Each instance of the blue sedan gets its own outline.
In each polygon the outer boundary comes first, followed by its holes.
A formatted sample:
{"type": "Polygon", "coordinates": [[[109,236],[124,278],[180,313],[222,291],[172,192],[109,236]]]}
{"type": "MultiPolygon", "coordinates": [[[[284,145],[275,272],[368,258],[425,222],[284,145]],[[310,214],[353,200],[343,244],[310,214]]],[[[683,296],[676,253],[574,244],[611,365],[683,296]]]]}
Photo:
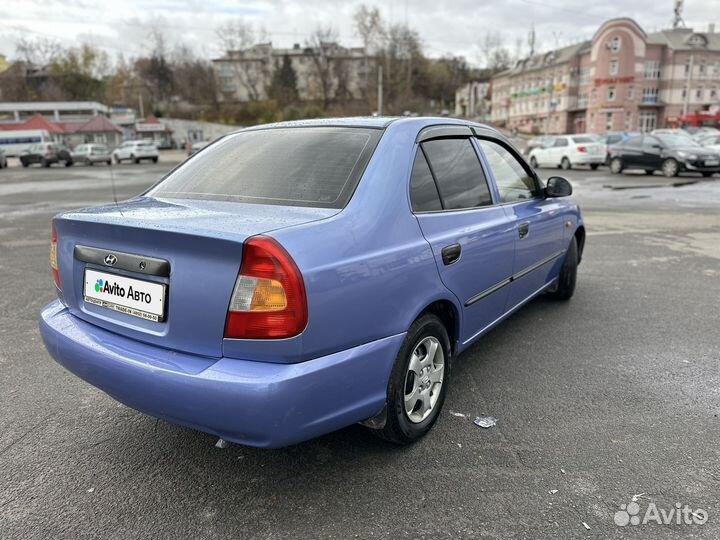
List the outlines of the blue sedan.
{"type": "Polygon", "coordinates": [[[201,150],[142,195],[125,202],[60,214],[52,222],[51,267],[59,298],[41,311],[40,328],[48,352],[68,370],[135,410],[235,442],[258,447],[283,447],[360,422],[387,440],[406,445],[426,435],[437,419],[448,390],[453,361],[476,340],[528,301],[543,293],[564,301],[573,295],[586,234],[579,207],[567,198],[573,190],[566,179],[554,176],[544,185],[505,137],[487,126],[444,118],[355,118],[274,124],[236,131],[201,150]]]}

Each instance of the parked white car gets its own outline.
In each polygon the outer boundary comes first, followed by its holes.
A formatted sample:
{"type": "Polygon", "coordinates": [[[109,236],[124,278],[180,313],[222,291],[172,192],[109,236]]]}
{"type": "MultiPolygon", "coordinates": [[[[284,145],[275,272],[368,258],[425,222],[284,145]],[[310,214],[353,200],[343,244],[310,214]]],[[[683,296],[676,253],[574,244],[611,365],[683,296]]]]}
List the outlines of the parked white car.
{"type": "Polygon", "coordinates": [[[142,160],[150,160],[156,163],[159,158],[159,153],[157,148],[152,142],[148,141],[139,140],[137,141],[126,141],[113,151],[112,155],[114,160],[118,164],[126,160],[138,163],[142,160]]]}
{"type": "Polygon", "coordinates": [[[696,140],[705,147],[720,153],[720,132],[713,134],[706,134],[696,140]]]}
{"type": "Polygon", "coordinates": [[[551,145],[533,148],[529,154],[529,162],[533,168],[542,167],[560,167],[566,170],[577,165],[587,165],[594,170],[604,163],[606,158],[606,145],[595,135],[583,134],[571,135],[556,136],[551,145]]]}
{"type": "Polygon", "coordinates": [[[95,144],[81,144],[74,148],[71,153],[74,162],[79,163],[83,163],[87,165],[93,165],[96,163],[104,163],[111,164],[111,155],[109,150],[105,145],[95,144]]]}

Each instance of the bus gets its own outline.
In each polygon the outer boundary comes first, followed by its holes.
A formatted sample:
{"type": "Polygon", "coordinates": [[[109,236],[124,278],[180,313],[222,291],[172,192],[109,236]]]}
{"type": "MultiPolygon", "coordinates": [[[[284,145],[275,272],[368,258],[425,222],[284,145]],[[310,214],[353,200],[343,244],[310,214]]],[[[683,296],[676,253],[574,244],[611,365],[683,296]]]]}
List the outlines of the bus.
{"type": "Polygon", "coordinates": [[[47,130],[10,130],[8,131],[0,131],[0,149],[4,150],[6,156],[19,156],[24,150],[28,149],[31,145],[46,142],[52,142],[52,138],[47,130]]]}

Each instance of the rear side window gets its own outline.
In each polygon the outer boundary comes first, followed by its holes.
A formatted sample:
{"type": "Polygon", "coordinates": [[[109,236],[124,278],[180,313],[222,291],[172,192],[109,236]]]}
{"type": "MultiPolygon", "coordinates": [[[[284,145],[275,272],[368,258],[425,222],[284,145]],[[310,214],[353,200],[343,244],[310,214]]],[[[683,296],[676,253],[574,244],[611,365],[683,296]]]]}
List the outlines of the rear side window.
{"type": "Polygon", "coordinates": [[[243,132],[227,136],[191,158],[147,194],[154,197],[211,199],[236,201],[263,204],[341,208],[347,204],[381,135],[381,130],[360,128],[308,127],[304,128],[273,128],[243,132]]]}
{"type": "Polygon", "coordinates": [[[473,208],[493,204],[486,179],[475,151],[469,139],[439,139],[425,142],[422,146],[435,178],[444,209],[458,209],[473,208]]]}
{"type": "Polygon", "coordinates": [[[574,143],[579,144],[584,144],[596,142],[593,138],[585,136],[580,136],[582,137],[573,137],[572,139],[574,143]]]}
{"type": "Polygon", "coordinates": [[[422,150],[418,149],[412,172],[410,186],[410,193],[412,209],[416,212],[424,212],[441,210],[442,206],[435,182],[426,159],[422,150]]]}
{"type": "Polygon", "coordinates": [[[532,198],[539,192],[534,178],[517,159],[507,149],[492,141],[482,139],[478,141],[483,151],[495,179],[502,202],[514,202],[527,200],[532,198]]]}
{"type": "Polygon", "coordinates": [[[565,138],[557,138],[556,140],[555,138],[554,146],[557,147],[565,147],[569,145],[567,139],[565,138]]]}

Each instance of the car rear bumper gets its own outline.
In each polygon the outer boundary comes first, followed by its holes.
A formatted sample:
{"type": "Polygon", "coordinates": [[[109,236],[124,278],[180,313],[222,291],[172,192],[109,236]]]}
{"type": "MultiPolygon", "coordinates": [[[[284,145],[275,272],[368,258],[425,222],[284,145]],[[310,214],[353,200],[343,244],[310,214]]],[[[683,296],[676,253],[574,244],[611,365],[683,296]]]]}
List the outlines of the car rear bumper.
{"type": "Polygon", "coordinates": [[[577,154],[572,160],[573,163],[578,164],[590,165],[593,164],[601,164],[605,163],[606,158],[605,154],[588,155],[586,154],[577,154]]]}
{"type": "Polygon", "coordinates": [[[58,300],[43,308],[40,320],[40,331],[48,351],[57,362],[76,375],[133,409],[181,425],[207,432],[227,440],[251,446],[272,448],[290,445],[345,427],[373,416],[383,409],[387,385],[394,361],[405,334],[395,335],[316,359],[296,364],[279,364],[224,358],[207,358],[165,349],[122,337],[74,317],[58,300]]]}

